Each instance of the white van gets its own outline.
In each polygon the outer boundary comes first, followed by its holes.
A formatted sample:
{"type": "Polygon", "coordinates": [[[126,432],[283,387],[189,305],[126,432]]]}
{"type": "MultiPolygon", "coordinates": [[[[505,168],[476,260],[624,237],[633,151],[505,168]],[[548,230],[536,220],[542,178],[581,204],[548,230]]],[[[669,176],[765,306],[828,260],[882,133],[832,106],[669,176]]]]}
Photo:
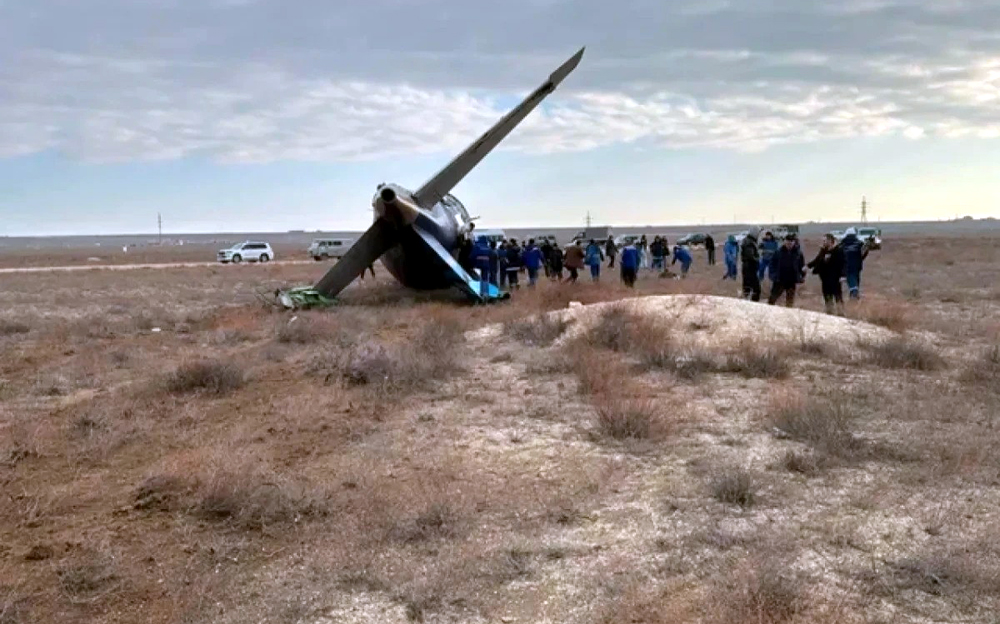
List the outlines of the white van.
{"type": "Polygon", "coordinates": [[[476,228],[472,233],[473,240],[477,240],[481,237],[485,237],[488,241],[500,243],[507,239],[505,232],[501,229],[480,229],[476,228]]]}
{"type": "Polygon", "coordinates": [[[353,239],[317,239],[312,242],[307,251],[317,262],[328,258],[342,258],[354,243],[353,239]]]}

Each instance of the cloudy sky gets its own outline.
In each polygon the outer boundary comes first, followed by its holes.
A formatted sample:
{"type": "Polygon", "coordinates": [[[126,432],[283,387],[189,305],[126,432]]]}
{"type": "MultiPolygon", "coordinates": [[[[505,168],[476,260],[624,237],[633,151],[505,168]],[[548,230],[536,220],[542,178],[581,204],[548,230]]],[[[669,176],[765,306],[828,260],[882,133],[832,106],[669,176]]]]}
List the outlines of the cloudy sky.
{"type": "Polygon", "coordinates": [[[455,191],[484,225],[578,225],[589,210],[600,223],[728,223],[742,221],[854,219],[863,193],[881,220],[1000,215],[1000,0],[503,0],[38,0],[0,0],[0,235],[154,231],[157,211],[170,231],[353,229],[367,226],[374,185],[387,180],[416,188],[583,44],[588,50],[576,73],[455,191]]]}

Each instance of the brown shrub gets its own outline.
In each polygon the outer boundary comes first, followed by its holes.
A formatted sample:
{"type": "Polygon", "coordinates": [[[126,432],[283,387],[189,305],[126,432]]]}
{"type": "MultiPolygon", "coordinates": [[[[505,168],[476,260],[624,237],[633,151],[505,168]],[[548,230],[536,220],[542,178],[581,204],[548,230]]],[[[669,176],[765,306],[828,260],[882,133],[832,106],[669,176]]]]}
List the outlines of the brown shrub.
{"type": "Polygon", "coordinates": [[[669,345],[672,340],[671,327],[661,320],[654,319],[631,310],[627,307],[619,304],[610,306],[602,311],[599,318],[586,334],[584,339],[590,346],[621,352],[639,352],[654,348],[658,345],[669,345]]]}
{"type": "Polygon", "coordinates": [[[868,456],[868,448],[864,441],[856,437],[851,430],[853,424],[860,412],[850,397],[843,397],[838,400],[817,398],[790,397],[777,400],[771,410],[771,426],[793,439],[808,444],[818,452],[824,455],[844,460],[856,460],[868,456]]]}
{"type": "Polygon", "coordinates": [[[747,470],[740,468],[725,470],[714,478],[711,483],[711,490],[715,499],[723,503],[738,505],[745,508],[753,505],[756,500],[756,486],[753,478],[747,470]]]}
{"type": "Polygon", "coordinates": [[[617,440],[645,440],[654,436],[661,427],[661,417],[657,404],[651,400],[615,397],[611,398],[604,396],[597,403],[597,428],[602,435],[617,440]]]}
{"type": "Polygon", "coordinates": [[[786,355],[783,351],[773,346],[762,346],[751,343],[744,343],[735,351],[727,355],[724,371],[740,375],[746,378],[777,379],[783,379],[789,375],[790,369],[786,355]]]}
{"type": "Polygon", "coordinates": [[[587,346],[583,344],[579,344],[564,350],[564,357],[568,359],[569,365],[576,374],[578,382],[578,390],[582,395],[599,396],[619,396],[626,393],[631,381],[631,374],[624,362],[619,358],[604,351],[587,346]]]}
{"type": "Polygon", "coordinates": [[[879,298],[867,298],[856,305],[851,313],[854,318],[898,332],[902,332],[912,327],[913,306],[909,302],[879,298]]]}
{"type": "Polygon", "coordinates": [[[945,551],[924,552],[901,560],[888,562],[889,587],[899,590],[916,590],[936,596],[952,597],[965,596],[997,596],[1000,592],[1000,566],[990,558],[990,554],[978,552],[972,549],[952,549],[945,551]]]}
{"type": "Polygon", "coordinates": [[[983,351],[983,352],[974,362],[967,366],[962,375],[962,380],[971,383],[979,384],[1000,391],[1000,345],[992,345],[983,351]]]}
{"type": "Polygon", "coordinates": [[[90,600],[107,593],[120,583],[120,578],[110,557],[96,556],[88,560],[83,560],[65,563],[59,566],[56,571],[60,588],[73,599],[90,600]]]}
{"type": "Polygon", "coordinates": [[[727,577],[718,581],[712,591],[710,601],[712,616],[708,620],[714,624],[748,623],[759,624],[782,624],[793,620],[805,612],[805,593],[803,581],[795,574],[788,572],[788,565],[780,562],[759,561],[746,566],[727,577]]]}
{"type": "Polygon", "coordinates": [[[211,475],[199,485],[195,493],[196,498],[193,510],[197,515],[207,520],[230,523],[245,529],[260,529],[277,524],[295,524],[305,519],[325,516],[329,511],[327,498],[322,492],[303,483],[297,483],[279,476],[255,470],[234,471],[222,470],[211,475]]]}
{"type": "Polygon", "coordinates": [[[413,516],[392,524],[389,529],[389,537],[393,540],[411,544],[451,537],[455,532],[458,518],[451,506],[445,502],[437,501],[424,508],[413,516]]]}
{"type": "Polygon", "coordinates": [[[0,336],[8,336],[20,334],[25,334],[31,332],[31,327],[26,323],[11,319],[0,319],[0,336]]]}
{"type": "Polygon", "coordinates": [[[557,314],[542,314],[532,319],[507,321],[504,325],[504,334],[528,345],[534,346],[545,347],[550,345],[565,333],[569,323],[557,314]]]}
{"type": "Polygon", "coordinates": [[[236,364],[214,360],[203,360],[182,365],[167,377],[166,386],[169,391],[176,394],[182,394],[202,391],[207,393],[219,395],[225,394],[240,388],[244,385],[246,379],[243,372],[236,364]]]}
{"type": "Polygon", "coordinates": [[[869,361],[874,364],[883,368],[894,369],[907,369],[925,371],[937,371],[945,368],[947,363],[941,355],[931,347],[904,336],[898,336],[883,341],[862,343],[862,347],[867,350],[869,361]]]}
{"type": "Polygon", "coordinates": [[[788,450],[782,459],[781,464],[787,471],[807,475],[811,475],[816,473],[820,468],[820,463],[814,455],[788,450]]]}

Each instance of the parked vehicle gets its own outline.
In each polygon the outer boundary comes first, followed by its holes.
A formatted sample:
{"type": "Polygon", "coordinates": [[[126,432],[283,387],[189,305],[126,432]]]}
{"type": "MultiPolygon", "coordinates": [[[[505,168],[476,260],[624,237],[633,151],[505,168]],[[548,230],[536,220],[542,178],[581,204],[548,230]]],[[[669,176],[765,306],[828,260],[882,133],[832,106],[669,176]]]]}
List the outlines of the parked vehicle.
{"type": "Polygon", "coordinates": [[[217,255],[217,260],[223,264],[230,263],[238,264],[244,262],[256,262],[265,263],[274,259],[275,255],[270,245],[265,242],[261,242],[247,241],[219,251],[217,255]]]}
{"type": "Polygon", "coordinates": [[[641,235],[635,234],[626,234],[618,236],[615,240],[616,247],[620,249],[625,246],[635,243],[641,239],[641,235]]]}
{"type": "Polygon", "coordinates": [[[317,239],[312,242],[307,251],[317,262],[327,258],[342,258],[354,243],[353,239],[317,239]]]}
{"type": "Polygon", "coordinates": [[[503,229],[480,229],[476,228],[473,232],[472,236],[476,239],[484,236],[488,241],[495,242],[499,245],[503,241],[507,238],[503,229]]]}
{"type": "Polygon", "coordinates": [[[875,228],[861,227],[863,228],[858,228],[858,238],[870,248],[868,249],[877,250],[882,248],[881,229],[875,228]]]}
{"type": "Polygon", "coordinates": [[[689,247],[694,246],[699,246],[704,245],[708,234],[702,233],[690,233],[678,239],[675,244],[689,247]]]}
{"type": "Polygon", "coordinates": [[[579,232],[571,239],[573,243],[584,242],[588,242],[592,239],[596,241],[605,241],[612,235],[611,228],[607,226],[601,226],[599,227],[591,227],[579,232]]]}

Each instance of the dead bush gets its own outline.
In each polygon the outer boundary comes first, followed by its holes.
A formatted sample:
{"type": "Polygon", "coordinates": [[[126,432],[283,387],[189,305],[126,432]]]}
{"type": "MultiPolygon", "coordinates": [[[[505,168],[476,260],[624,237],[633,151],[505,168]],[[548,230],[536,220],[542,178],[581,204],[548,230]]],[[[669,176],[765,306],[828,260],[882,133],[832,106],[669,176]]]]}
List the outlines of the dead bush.
{"type": "Polygon", "coordinates": [[[737,505],[744,508],[752,506],[756,501],[756,486],[753,478],[747,470],[739,468],[725,470],[711,481],[711,490],[715,499],[723,503],[737,505]]]}
{"type": "Polygon", "coordinates": [[[844,460],[855,460],[867,457],[868,449],[864,441],[856,437],[852,431],[853,422],[859,417],[858,409],[848,396],[836,400],[830,399],[793,397],[779,402],[772,407],[771,416],[771,426],[793,439],[808,444],[819,454],[844,460]]]}
{"type": "Polygon", "coordinates": [[[413,516],[393,524],[389,529],[389,537],[395,541],[411,544],[446,538],[452,536],[456,530],[457,520],[457,515],[448,503],[440,502],[434,502],[413,516]]]}
{"type": "Polygon", "coordinates": [[[601,435],[617,440],[645,440],[651,438],[658,431],[660,417],[658,407],[654,401],[650,400],[616,397],[604,397],[597,403],[597,427],[601,435]]]}
{"type": "Polygon", "coordinates": [[[251,470],[241,472],[222,470],[212,475],[200,484],[195,494],[196,500],[193,510],[197,515],[207,520],[230,523],[245,529],[260,529],[277,524],[295,524],[305,519],[325,516],[329,511],[326,496],[306,484],[294,482],[276,475],[251,470]]]}
{"type": "Polygon", "coordinates": [[[31,327],[26,323],[11,319],[0,319],[0,336],[10,336],[20,334],[25,334],[31,332],[31,327]]]}
{"type": "Polygon", "coordinates": [[[133,507],[138,510],[159,511],[171,511],[178,508],[182,503],[182,497],[190,490],[190,483],[178,476],[166,474],[164,475],[155,475],[148,478],[137,488],[133,498],[133,507]]]}
{"type": "Polygon", "coordinates": [[[621,352],[630,352],[650,347],[650,345],[668,344],[672,339],[669,326],[631,310],[622,305],[614,305],[602,311],[598,320],[583,338],[590,346],[621,352]]]}
{"type": "Polygon", "coordinates": [[[972,363],[965,370],[962,375],[963,381],[984,385],[1000,391],[1000,345],[993,345],[983,351],[983,353],[972,363]]]}
{"type": "Polygon", "coordinates": [[[744,343],[739,349],[727,355],[726,362],[724,368],[725,372],[738,374],[746,378],[775,379],[782,379],[789,375],[790,369],[785,352],[773,346],[762,346],[749,343],[744,343]]]}
{"type": "Polygon", "coordinates": [[[504,325],[504,334],[530,346],[546,347],[550,345],[564,334],[569,325],[560,315],[554,314],[542,314],[532,319],[507,321],[504,325]]]}
{"type": "Polygon", "coordinates": [[[276,334],[276,340],[281,343],[288,344],[309,344],[314,343],[327,337],[319,332],[320,330],[315,322],[308,318],[293,317],[286,322],[282,322],[278,327],[276,334]]]}
{"type": "Polygon", "coordinates": [[[802,453],[788,450],[782,459],[781,464],[787,471],[807,475],[812,475],[819,471],[820,467],[820,463],[814,455],[806,453],[802,453]]]}
{"type": "Polygon", "coordinates": [[[931,347],[904,336],[898,336],[883,341],[862,343],[862,347],[866,349],[870,362],[882,368],[895,369],[906,369],[924,371],[937,371],[946,368],[946,362],[942,356],[931,347]]]}
{"type": "Polygon", "coordinates": [[[917,590],[931,595],[948,597],[978,595],[995,596],[1000,594],[1000,569],[995,562],[990,562],[988,553],[977,553],[971,550],[953,549],[954,550],[923,553],[896,561],[888,562],[889,587],[899,590],[917,590]]]}
{"type": "Polygon", "coordinates": [[[245,377],[243,372],[236,364],[214,360],[204,360],[181,365],[167,377],[166,386],[171,393],[180,394],[199,392],[221,395],[241,388],[245,382],[245,377]]]}
{"type": "Polygon", "coordinates": [[[400,364],[383,344],[375,341],[367,341],[359,344],[347,352],[342,369],[344,377],[348,382],[354,385],[366,385],[387,382],[396,372],[400,368],[400,364]]]}
{"type": "Polygon", "coordinates": [[[781,624],[794,620],[805,611],[805,592],[803,581],[796,575],[788,571],[788,565],[780,562],[760,561],[748,565],[716,583],[711,594],[710,602],[712,614],[708,621],[714,624],[748,623],[759,624],[781,624]]]}
{"type": "Polygon", "coordinates": [[[92,599],[103,594],[107,593],[120,583],[118,574],[108,558],[98,556],[86,561],[77,561],[59,566],[56,571],[60,588],[73,599],[92,599]]]}
{"type": "Polygon", "coordinates": [[[859,302],[850,315],[860,320],[889,329],[896,332],[904,332],[912,326],[913,305],[907,302],[880,298],[869,298],[859,302]]]}
{"type": "Polygon", "coordinates": [[[593,396],[602,395],[622,395],[622,388],[627,388],[631,378],[631,374],[624,362],[613,354],[586,346],[580,345],[574,348],[567,349],[564,353],[576,375],[580,394],[593,396]]]}

